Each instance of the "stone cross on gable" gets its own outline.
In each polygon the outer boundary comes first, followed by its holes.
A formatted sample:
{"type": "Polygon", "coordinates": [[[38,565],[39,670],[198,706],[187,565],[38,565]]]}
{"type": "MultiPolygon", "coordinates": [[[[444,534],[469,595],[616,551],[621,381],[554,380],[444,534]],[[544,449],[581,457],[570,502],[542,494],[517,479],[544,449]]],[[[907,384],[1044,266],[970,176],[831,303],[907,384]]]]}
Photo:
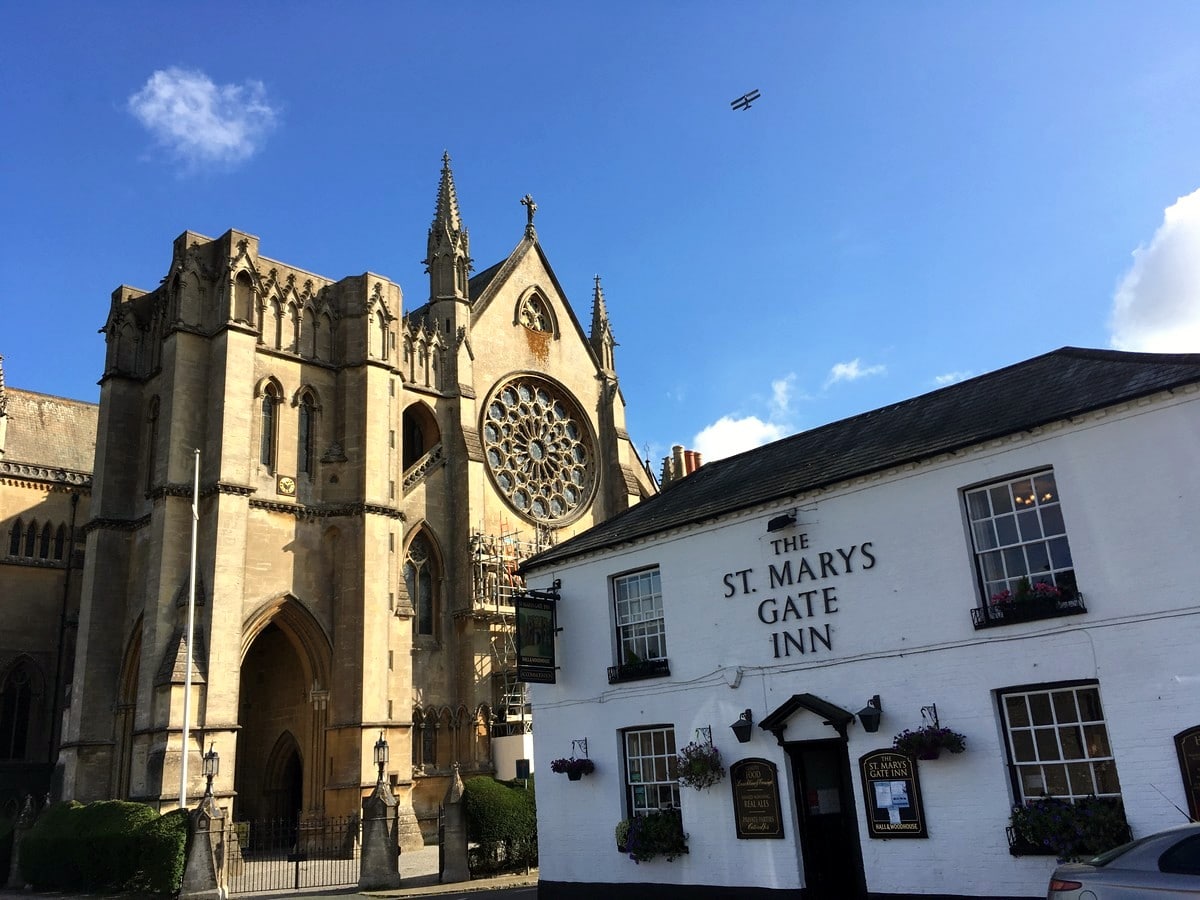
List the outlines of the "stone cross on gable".
{"type": "Polygon", "coordinates": [[[532,236],[534,227],[533,220],[537,209],[537,205],[531,195],[527,193],[521,200],[521,204],[527,206],[527,226],[526,231],[528,235],[532,236]]]}

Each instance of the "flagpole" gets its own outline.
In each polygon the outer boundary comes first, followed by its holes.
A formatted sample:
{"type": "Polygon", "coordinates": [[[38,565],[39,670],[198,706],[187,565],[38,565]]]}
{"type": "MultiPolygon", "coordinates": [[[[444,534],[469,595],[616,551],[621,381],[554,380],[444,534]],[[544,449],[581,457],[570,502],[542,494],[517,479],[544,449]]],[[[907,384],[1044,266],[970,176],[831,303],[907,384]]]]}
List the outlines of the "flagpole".
{"type": "Polygon", "coordinates": [[[182,744],[179,807],[187,808],[187,783],[188,777],[189,735],[192,677],[192,648],[193,644],[195,599],[199,488],[200,450],[196,448],[194,452],[194,468],[190,568],[188,607],[186,631],[186,663],[184,689],[183,710],[182,744]]]}

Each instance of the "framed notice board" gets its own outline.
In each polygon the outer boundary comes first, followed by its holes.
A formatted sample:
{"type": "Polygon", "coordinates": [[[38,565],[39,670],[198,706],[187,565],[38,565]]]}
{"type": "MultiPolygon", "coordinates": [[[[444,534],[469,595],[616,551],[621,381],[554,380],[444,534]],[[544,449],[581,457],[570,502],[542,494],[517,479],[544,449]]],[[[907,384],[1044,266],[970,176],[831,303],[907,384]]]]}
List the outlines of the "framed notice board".
{"type": "Polygon", "coordinates": [[[916,763],[912,757],[889,749],[872,751],[859,759],[867,817],[868,833],[871,838],[928,838],[916,763]]]}

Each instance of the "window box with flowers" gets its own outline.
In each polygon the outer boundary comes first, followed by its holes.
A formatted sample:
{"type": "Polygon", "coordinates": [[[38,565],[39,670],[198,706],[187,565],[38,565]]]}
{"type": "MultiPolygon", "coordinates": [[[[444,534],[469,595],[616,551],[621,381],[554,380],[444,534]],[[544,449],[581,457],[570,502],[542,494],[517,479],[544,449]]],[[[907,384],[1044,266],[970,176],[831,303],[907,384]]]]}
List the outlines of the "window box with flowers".
{"type": "Polygon", "coordinates": [[[688,853],[687,836],[683,831],[681,813],[676,809],[663,809],[633,816],[620,821],[615,828],[615,837],[618,851],[626,854],[637,863],[651,860],[661,855],[668,861],[673,861],[680,856],[688,853]]]}
{"type": "Polygon", "coordinates": [[[986,608],[973,610],[973,620],[976,630],[997,625],[1040,620],[1050,618],[1087,613],[1082,595],[1072,588],[1061,587],[1045,581],[1031,582],[1026,578],[1022,578],[1014,590],[1005,589],[992,595],[986,608]]]}
{"type": "Polygon", "coordinates": [[[942,749],[955,754],[964,752],[966,739],[964,735],[939,725],[927,725],[913,730],[907,729],[894,736],[894,749],[898,752],[914,757],[919,760],[933,760],[939,758],[942,749]]]}
{"type": "Polygon", "coordinates": [[[560,758],[552,760],[550,764],[551,771],[558,774],[566,773],[569,781],[578,781],[586,774],[591,774],[595,769],[593,761],[586,757],[582,758],[569,757],[571,758],[560,758]]]}
{"type": "Polygon", "coordinates": [[[1120,798],[1090,796],[1072,802],[1063,798],[1046,797],[1036,798],[1013,808],[1010,819],[1011,823],[1006,830],[1011,854],[1015,856],[1028,855],[1053,855],[1063,862],[1092,857],[1129,841],[1132,837],[1120,798]]]}
{"type": "Polygon", "coordinates": [[[725,777],[725,769],[721,761],[720,751],[710,742],[698,741],[684,745],[677,757],[677,779],[680,784],[700,790],[705,789],[720,782],[725,777]]]}

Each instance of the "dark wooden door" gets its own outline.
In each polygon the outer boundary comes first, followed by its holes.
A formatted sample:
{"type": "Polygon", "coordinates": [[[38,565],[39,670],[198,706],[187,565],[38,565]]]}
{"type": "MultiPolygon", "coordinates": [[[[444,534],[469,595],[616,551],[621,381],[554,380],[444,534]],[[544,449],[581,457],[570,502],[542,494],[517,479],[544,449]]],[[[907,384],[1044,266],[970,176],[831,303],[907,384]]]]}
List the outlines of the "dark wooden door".
{"type": "Polygon", "coordinates": [[[837,739],[828,741],[803,742],[789,747],[797,796],[799,830],[804,866],[806,896],[823,900],[850,900],[866,897],[858,828],[846,744],[837,739]]]}

